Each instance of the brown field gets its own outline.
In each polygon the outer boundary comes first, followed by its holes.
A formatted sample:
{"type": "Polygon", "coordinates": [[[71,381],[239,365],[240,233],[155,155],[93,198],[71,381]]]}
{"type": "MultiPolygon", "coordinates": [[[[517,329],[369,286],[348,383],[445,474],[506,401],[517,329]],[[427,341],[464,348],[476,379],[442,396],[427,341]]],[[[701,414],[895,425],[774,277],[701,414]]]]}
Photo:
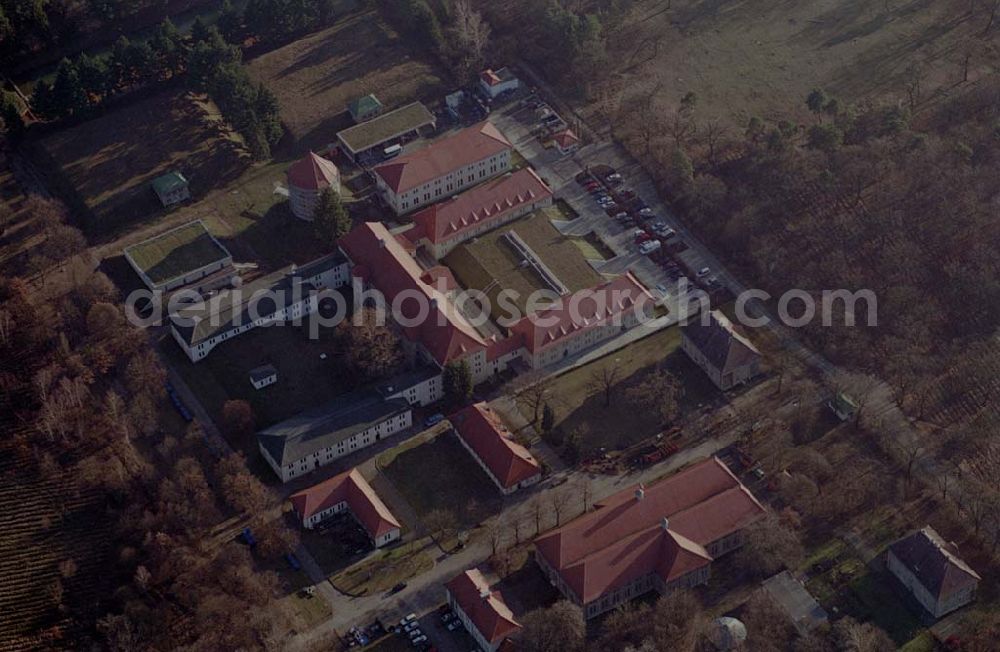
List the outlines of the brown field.
{"type": "MultiPolygon", "coordinates": [[[[997,56],[979,36],[988,19],[988,9],[969,16],[969,2],[914,0],[886,3],[881,0],[801,0],[793,3],[732,0],[674,2],[672,10],[664,10],[662,1],[645,0],[636,4],[624,27],[609,38],[609,60],[617,63],[612,86],[628,95],[642,87],[660,85],[659,98],[673,106],[689,91],[697,93],[699,116],[727,119],[742,128],[751,114],[766,118],[788,118],[795,110],[803,120],[809,117],[803,100],[812,88],[819,87],[847,102],[887,96],[905,98],[909,68],[920,65],[924,95],[943,93],[961,80],[965,51],[971,51],[971,81],[995,69],[997,56]]],[[[585,112],[593,116],[602,102],[594,102],[585,112]]]]}
{"type": "Polygon", "coordinates": [[[296,149],[319,148],[335,140],[336,132],[352,124],[345,106],[353,98],[375,92],[387,109],[396,108],[410,101],[438,99],[447,90],[449,83],[435,64],[426,60],[380,19],[375,10],[365,10],[351,15],[325,30],[301,39],[252,61],[247,66],[252,77],[267,84],[281,103],[283,120],[297,142],[296,149]]]}
{"type": "Polygon", "coordinates": [[[94,236],[135,227],[163,211],[149,184],[157,176],[174,169],[181,171],[189,180],[195,198],[234,179],[247,167],[248,159],[240,153],[240,141],[224,127],[214,105],[189,93],[173,89],[143,100],[118,108],[96,119],[47,135],[38,142],[40,153],[39,167],[50,175],[53,186],[60,189],[71,204],[90,213],[87,231],[94,236]]]}

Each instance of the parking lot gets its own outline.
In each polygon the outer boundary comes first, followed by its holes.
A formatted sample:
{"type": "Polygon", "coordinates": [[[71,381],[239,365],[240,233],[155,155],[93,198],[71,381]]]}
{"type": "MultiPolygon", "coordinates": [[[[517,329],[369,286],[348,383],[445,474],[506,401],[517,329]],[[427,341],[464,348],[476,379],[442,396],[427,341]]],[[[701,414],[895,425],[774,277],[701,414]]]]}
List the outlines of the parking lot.
{"type": "Polygon", "coordinates": [[[493,113],[492,118],[523,156],[531,162],[560,198],[567,202],[579,215],[575,220],[554,222],[559,231],[570,237],[584,237],[595,233],[616,256],[610,260],[594,263],[600,273],[618,274],[631,269],[651,290],[676,319],[686,316],[691,300],[703,295],[700,285],[712,290],[725,288],[725,279],[716,279],[712,263],[700,247],[690,247],[686,229],[672,217],[659,199],[652,181],[639,165],[631,160],[613,143],[604,142],[588,145],[571,154],[563,155],[554,148],[545,148],[535,133],[545,125],[536,101],[519,101],[493,113]],[[639,251],[642,242],[655,240],[660,242],[659,247],[646,253],[639,251]],[[609,203],[600,203],[605,196],[615,203],[609,203]],[[608,175],[618,175],[609,181],[608,175]]]}
{"type": "Polygon", "coordinates": [[[392,622],[376,620],[363,626],[352,627],[344,636],[349,647],[363,647],[375,651],[391,651],[416,650],[422,652],[436,651],[441,652],[465,652],[478,649],[478,645],[466,631],[452,611],[444,604],[418,618],[412,613],[392,622]]]}

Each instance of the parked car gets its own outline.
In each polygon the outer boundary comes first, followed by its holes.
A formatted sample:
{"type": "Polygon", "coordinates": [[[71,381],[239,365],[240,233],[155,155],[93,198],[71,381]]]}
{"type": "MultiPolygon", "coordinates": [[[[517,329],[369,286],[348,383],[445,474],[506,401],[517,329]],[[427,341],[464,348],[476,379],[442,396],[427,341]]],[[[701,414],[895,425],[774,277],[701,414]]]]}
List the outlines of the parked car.
{"type": "Polygon", "coordinates": [[[605,179],[607,182],[612,183],[622,181],[623,179],[622,175],[616,172],[606,175],[605,179]]]}
{"type": "Polygon", "coordinates": [[[420,627],[419,623],[417,621],[413,621],[404,626],[404,631],[406,631],[409,635],[412,638],[422,633],[420,627]]]}
{"type": "Polygon", "coordinates": [[[446,628],[450,631],[454,631],[458,629],[461,625],[461,623],[456,619],[446,625],[446,628]]]}
{"type": "Polygon", "coordinates": [[[437,413],[427,417],[424,422],[424,427],[431,427],[438,424],[444,420],[445,416],[441,413],[437,413]]]}
{"type": "Polygon", "coordinates": [[[390,590],[390,594],[394,594],[398,593],[403,590],[407,587],[407,582],[399,582],[393,586],[390,590]]]}
{"type": "Polygon", "coordinates": [[[644,207],[638,210],[640,216],[647,217],[651,217],[654,213],[652,209],[648,207],[644,207]]]}
{"type": "Polygon", "coordinates": [[[400,626],[405,626],[406,624],[416,620],[417,618],[414,613],[410,613],[402,618],[400,621],[400,626]]]}
{"type": "Polygon", "coordinates": [[[301,569],[301,565],[298,559],[294,554],[289,552],[285,554],[284,558],[288,564],[292,569],[297,571],[301,569]]]}
{"type": "Polygon", "coordinates": [[[451,611],[447,611],[441,615],[441,621],[444,623],[448,623],[455,619],[455,615],[451,611]]]}
{"type": "Polygon", "coordinates": [[[697,278],[702,278],[709,275],[711,271],[709,267],[704,267],[698,271],[697,274],[697,278]]]}
{"type": "Polygon", "coordinates": [[[411,644],[414,646],[418,646],[424,643],[428,640],[425,635],[421,635],[411,640],[411,644]]]}
{"type": "Polygon", "coordinates": [[[620,212],[613,216],[615,220],[621,221],[628,218],[629,216],[627,212],[620,212]]]}
{"type": "Polygon", "coordinates": [[[256,545],[256,541],[250,528],[244,528],[242,531],[240,536],[247,545],[252,547],[256,545]]]}
{"type": "Polygon", "coordinates": [[[648,255],[653,252],[656,251],[662,247],[662,243],[657,240],[648,240],[641,243],[639,249],[640,253],[644,255],[648,255]]]}

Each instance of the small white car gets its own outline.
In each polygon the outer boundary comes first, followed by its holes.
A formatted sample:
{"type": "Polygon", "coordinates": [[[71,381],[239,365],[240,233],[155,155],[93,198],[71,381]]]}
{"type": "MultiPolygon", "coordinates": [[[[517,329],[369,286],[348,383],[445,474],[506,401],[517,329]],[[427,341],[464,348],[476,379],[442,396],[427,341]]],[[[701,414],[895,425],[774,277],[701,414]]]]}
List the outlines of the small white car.
{"type": "Polygon", "coordinates": [[[410,613],[402,618],[400,621],[400,625],[403,626],[411,622],[416,621],[417,617],[414,613],[410,613]]]}
{"type": "Polygon", "coordinates": [[[651,208],[648,207],[640,209],[639,214],[644,217],[648,217],[653,216],[654,212],[651,208]]]}
{"type": "Polygon", "coordinates": [[[411,632],[419,629],[419,623],[415,621],[408,622],[403,627],[406,632],[411,632]]]}
{"type": "Polygon", "coordinates": [[[411,640],[411,644],[414,646],[418,646],[423,643],[424,643],[428,640],[427,637],[422,635],[415,638],[411,640]]]}
{"type": "Polygon", "coordinates": [[[702,278],[710,274],[711,272],[710,268],[709,267],[705,267],[700,270],[699,270],[697,274],[697,278],[702,278]]]}

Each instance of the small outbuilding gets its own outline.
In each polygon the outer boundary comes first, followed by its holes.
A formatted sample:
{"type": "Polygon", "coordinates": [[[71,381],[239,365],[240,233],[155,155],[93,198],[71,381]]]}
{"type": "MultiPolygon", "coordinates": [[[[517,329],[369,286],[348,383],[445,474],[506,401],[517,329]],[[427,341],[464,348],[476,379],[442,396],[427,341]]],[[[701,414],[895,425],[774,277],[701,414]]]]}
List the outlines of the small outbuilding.
{"type": "Polygon", "coordinates": [[[372,119],[382,114],[383,110],[383,105],[374,94],[369,94],[351,101],[348,105],[348,111],[356,125],[372,119]]]}
{"type": "Polygon", "coordinates": [[[859,407],[856,401],[844,392],[837,392],[826,404],[840,420],[844,422],[848,421],[856,415],[859,407]]]}
{"type": "Polygon", "coordinates": [[[740,649],[747,638],[747,631],[746,627],[740,620],[730,617],[723,616],[714,620],[708,631],[708,638],[717,650],[724,652],[740,649]]]}
{"type": "Polygon", "coordinates": [[[484,70],[480,75],[479,85],[482,91],[488,98],[493,99],[504,93],[510,92],[519,88],[520,84],[519,80],[509,68],[505,67],[495,71],[491,69],[484,70]]]}
{"type": "Polygon", "coordinates": [[[278,370],[272,365],[268,364],[254,368],[250,372],[250,380],[255,389],[259,390],[276,383],[278,379],[278,370]]]}
{"type": "Polygon", "coordinates": [[[580,139],[571,129],[567,128],[553,134],[552,140],[554,145],[561,154],[566,155],[570,154],[579,148],[580,139]]]}
{"type": "Polygon", "coordinates": [[[334,163],[310,151],[306,156],[289,167],[287,174],[289,190],[289,198],[292,211],[295,216],[306,221],[312,221],[317,203],[320,195],[325,189],[330,188],[339,193],[340,189],[340,172],[334,163]]]}
{"type": "Polygon", "coordinates": [[[185,201],[191,197],[190,192],[189,183],[185,176],[179,172],[172,171],[157,178],[152,181],[152,187],[163,207],[169,207],[185,201]]]}

